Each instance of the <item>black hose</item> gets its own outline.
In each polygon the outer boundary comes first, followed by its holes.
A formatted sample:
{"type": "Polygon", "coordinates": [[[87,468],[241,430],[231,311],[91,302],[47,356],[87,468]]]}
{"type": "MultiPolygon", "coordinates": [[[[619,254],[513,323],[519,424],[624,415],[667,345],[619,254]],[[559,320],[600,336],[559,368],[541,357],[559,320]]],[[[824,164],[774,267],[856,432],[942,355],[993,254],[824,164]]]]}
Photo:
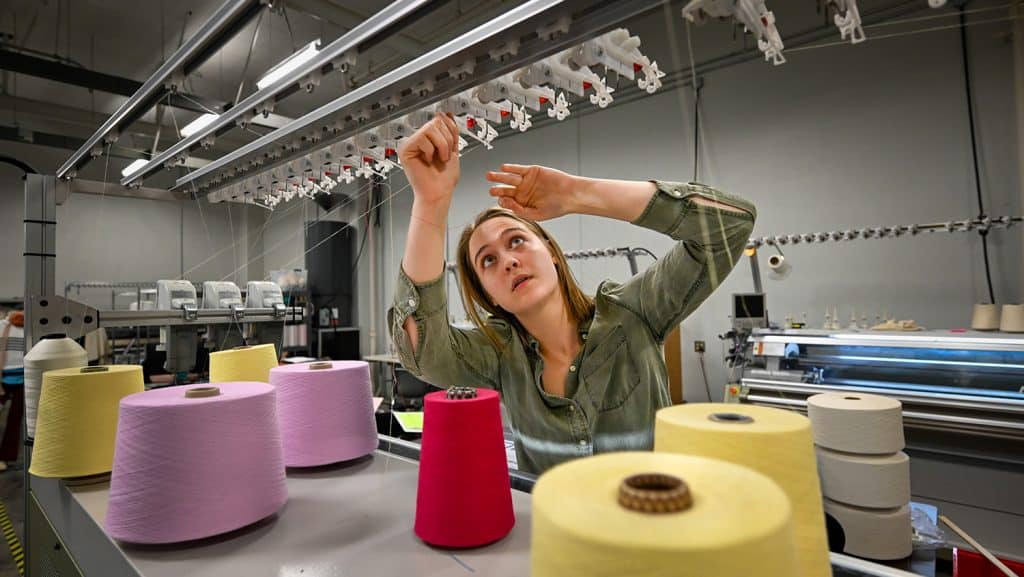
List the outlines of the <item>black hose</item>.
{"type": "MultiPolygon", "coordinates": [[[[983,200],[980,179],[980,174],[971,88],[970,69],[967,45],[966,24],[964,5],[960,5],[959,14],[961,45],[969,126],[970,133],[974,174],[979,212],[978,218],[982,220],[986,217],[983,200]]],[[[989,232],[987,228],[978,228],[982,240],[983,256],[988,291],[991,304],[996,302],[993,287],[988,249],[987,237],[989,232]]]]}
{"type": "Polygon", "coordinates": [[[4,155],[0,155],[0,163],[4,163],[12,165],[28,174],[38,174],[38,171],[36,170],[28,164],[16,158],[4,155]]]}

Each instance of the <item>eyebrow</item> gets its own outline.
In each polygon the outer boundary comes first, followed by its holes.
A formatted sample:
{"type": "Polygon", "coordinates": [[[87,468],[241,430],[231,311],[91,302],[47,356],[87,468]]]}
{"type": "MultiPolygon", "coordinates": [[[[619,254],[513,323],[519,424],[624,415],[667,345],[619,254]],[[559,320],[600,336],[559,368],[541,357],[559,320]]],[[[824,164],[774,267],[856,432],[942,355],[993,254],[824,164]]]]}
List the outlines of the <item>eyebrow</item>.
{"type": "MultiPolygon", "coordinates": [[[[505,236],[508,232],[512,231],[516,231],[527,232],[522,227],[513,225],[505,229],[499,234],[499,238],[505,236]]],[[[490,245],[486,244],[479,248],[475,255],[474,254],[473,262],[476,262],[479,257],[480,253],[486,249],[490,245]]]]}

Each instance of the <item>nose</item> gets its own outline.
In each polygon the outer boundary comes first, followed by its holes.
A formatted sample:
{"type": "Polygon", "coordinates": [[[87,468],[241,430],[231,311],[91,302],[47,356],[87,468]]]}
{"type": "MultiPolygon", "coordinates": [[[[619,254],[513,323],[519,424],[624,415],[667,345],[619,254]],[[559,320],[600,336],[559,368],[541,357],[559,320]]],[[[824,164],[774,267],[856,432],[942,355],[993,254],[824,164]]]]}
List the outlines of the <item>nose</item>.
{"type": "Polygon", "coordinates": [[[506,255],[504,259],[504,264],[506,272],[509,272],[513,270],[518,268],[519,263],[517,258],[513,255],[506,255]]]}

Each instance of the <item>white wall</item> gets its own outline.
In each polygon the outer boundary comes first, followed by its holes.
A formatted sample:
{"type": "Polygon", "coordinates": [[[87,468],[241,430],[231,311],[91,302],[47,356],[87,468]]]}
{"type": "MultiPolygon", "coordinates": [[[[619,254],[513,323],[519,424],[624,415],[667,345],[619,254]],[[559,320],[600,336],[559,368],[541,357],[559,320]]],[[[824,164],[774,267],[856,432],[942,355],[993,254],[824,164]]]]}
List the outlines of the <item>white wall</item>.
{"type": "MultiPolygon", "coordinates": [[[[56,293],[62,294],[67,281],[153,281],[164,278],[185,278],[191,280],[233,280],[244,286],[250,270],[256,280],[264,277],[262,266],[246,268],[248,246],[245,240],[247,230],[264,219],[261,209],[236,205],[211,205],[204,200],[179,203],[74,193],[57,211],[56,293]]],[[[0,297],[23,296],[24,275],[23,242],[24,185],[20,171],[9,165],[0,164],[0,263],[0,297]]],[[[40,172],[52,174],[69,155],[69,151],[0,143],[0,153],[23,160],[40,172]]],[[[126,162],[114,158],[107,167],[100,159],[92,162],[82,177],[102,181],[105,168],[112,188],[117,187],[117,176],[126,162]]],[[[110,290],[83,289],[72,297],[97,307],[110,308],[110,290]]]]}

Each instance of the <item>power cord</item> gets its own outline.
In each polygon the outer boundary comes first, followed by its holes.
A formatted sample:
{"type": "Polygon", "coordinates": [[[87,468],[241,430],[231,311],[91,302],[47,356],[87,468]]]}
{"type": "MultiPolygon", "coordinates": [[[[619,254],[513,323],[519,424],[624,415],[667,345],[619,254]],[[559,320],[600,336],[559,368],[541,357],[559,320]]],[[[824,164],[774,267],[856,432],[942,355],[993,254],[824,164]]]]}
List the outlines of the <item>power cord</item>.
{"type": "MultiPolygon", "coordinates": [[[[972,153],[974,177],[979,208],[979,219],[986,219],[980,180],[980,174],[973,107],[969,59],[968,55],[966,31],[966,18],[963,4],[961,4],[959,10],[960,33],[964,80],[972,153]]],[[[992,305],[996,303],[992,280],[987,238],[989,230],[983,225],[978,230],[981,237],[986,278],[990,301],[992,305]]]]}
{"type": "Polygon", "coordinates": [[[713,402],[711,396],[708,379],[705,366],[704,359],[704,352],[698,353],[699,361],[700,366],[708,402],[713,402]]]}

